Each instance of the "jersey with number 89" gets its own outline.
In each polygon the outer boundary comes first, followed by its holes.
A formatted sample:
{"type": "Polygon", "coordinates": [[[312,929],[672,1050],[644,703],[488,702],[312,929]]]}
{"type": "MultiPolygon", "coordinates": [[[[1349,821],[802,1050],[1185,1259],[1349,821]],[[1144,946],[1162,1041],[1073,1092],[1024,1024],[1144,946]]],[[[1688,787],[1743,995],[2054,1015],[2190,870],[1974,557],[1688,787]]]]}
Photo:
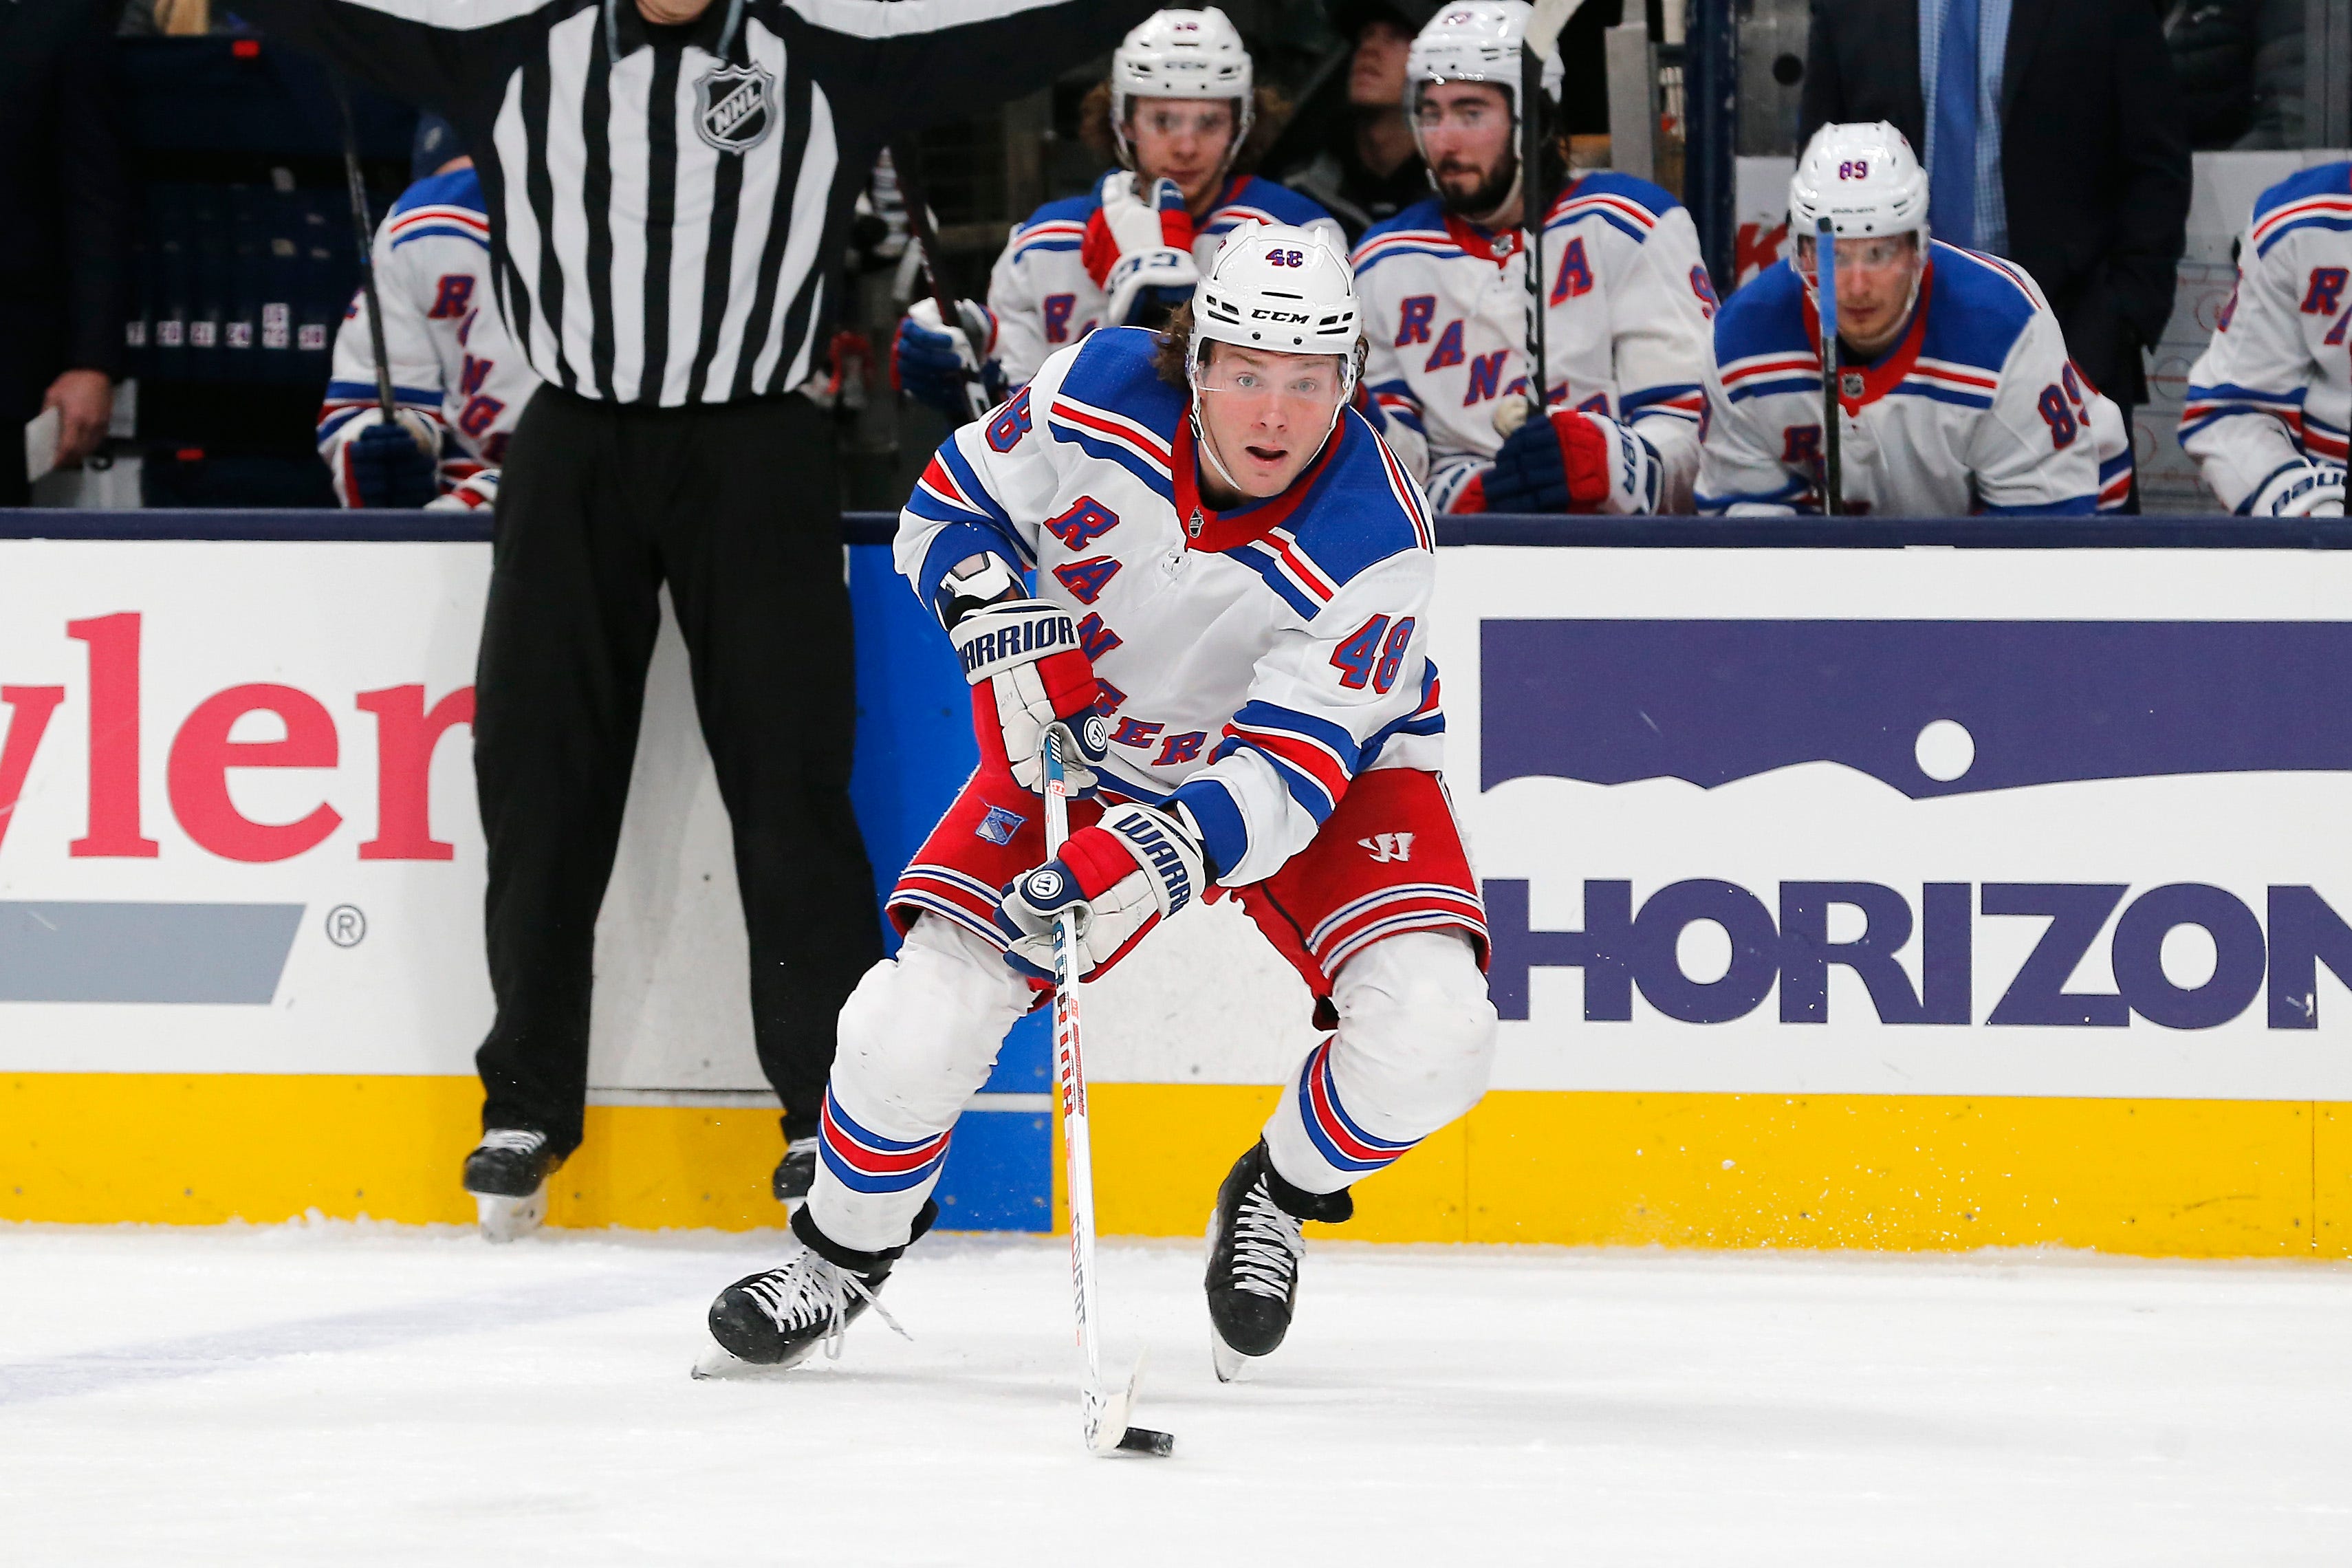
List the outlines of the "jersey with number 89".
{"type": "MultiPolygon", "coordinates": [[[[1934,241],[1913,314],[1901,337],[1873,364],[1844,364],[1841,377],[1841,499],[1848,512],[1911,517],[2085,513],[2122,506],[2132,484],[2129,433],[2119,410],[2070,363],[2061,327],[2029,275],[2012,264],[1934,241]]],[[[1702,513],[1819,512],[1823,452],[1818,318],[1799,274],[1788,263],[1771,268],[1727,300],[1717,316],[1696,500],[1702,513]]]]}
{"type": "Polygon", "coordinates": [[[1420,490],[1359,414],[1344,410],[1322,454],[1283,495],[1220,514],[1198,496],[1187,393],[1157,376],[1152,332],[1127,328],[1104,330],[1047,359],[1034,381],[989,418],[966,426],[940,447],[900,517],[896,563],[928,603],[949,570],[975,553],[992,553],[1035,576],[1036,595],[1069,609],[1110,713],[1108,759],[1098,770],[1104,797],[1181,807],[1199,829],[1220,881],[1234,887],[1265,879],[1312,840],[1358,774],[1376,767],[1438,768],[1443,724],[1426,616],[1434,578],[1433,541],[1420,490]]]}

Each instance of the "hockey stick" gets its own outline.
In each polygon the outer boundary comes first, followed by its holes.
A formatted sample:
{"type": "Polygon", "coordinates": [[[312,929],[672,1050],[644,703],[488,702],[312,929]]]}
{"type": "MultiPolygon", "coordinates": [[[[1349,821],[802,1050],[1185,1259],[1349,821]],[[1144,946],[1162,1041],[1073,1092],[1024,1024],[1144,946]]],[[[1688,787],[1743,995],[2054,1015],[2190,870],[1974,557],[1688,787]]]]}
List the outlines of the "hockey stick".
{"type": "Polygon", "coordinates": [[[1524,254],[1525,318],[1524,349],[1529,364],[1526,397],[1516,416],[1506,411],[1510,405],[1497,405],[1496,424],[1506,437],[1532,415],[1548,412],[1548,280],[1542,237],[1549,209],[1548,193],[1540,188],[1544,121],[1541,110],[1546,62],[1555,50],[1559,35],[1583,0],[1538,0],[1523,35],[1518,100],[1522,248],[1524,254]]]}
{"type": "MultiPolygon", "coordinates": [[[[966,318],[943,286],[937,261],[940,253],[936,228],[928,201],[920,149],[910,141],[892,144],[889,149],[910,231],[921,254],[924,273],[942,325],[962,331],[977,359],[982,352],[984,332],[975,330],[984,324],[966,318]]],[[[968,371],[960,371],[969,417],[976,419],[986,414],[991,406],[980,377],[968,371]]]]}
{"type": "MultiPolygon", "coordinates": [[[[1087,1363],[1082,1394],[1085,1441],[1097,1456],[1126,1451],[1165,1457],[1172,1451],[1172,1434],[1127,1426],[1144,1365],[1140,1356],[1120,1389],[1107,1391],[1102,1383],[1098,1341],[1091,1156],[1087,1093],[1080,1047],[1076,915],[1066,910],[1055,917],[1053,940],[1055,1058],[1063,1116],[1071,1236],[1071,1258],[1077,1338],[1087,1363]]],[[[1068,836],[1068,792],[1058,734],[1049,730],[1041,748],[1047,856],[1059,856],[1068,836]]]]}
{"type": "Polygon", "coordinates": [[[1817,312],[1819,320],[1822,391],[1822,504],[1824,516],[1837,516],[1843,513],[1841,443],[1842,410],[1839,394],[1839,353],[1835,237],[1829,216],[1818,219],[1816,237],[1817,312]]]}
{"type": "Polygon", "coordinates": [[[366,300],[380,409],[385,425],[396,425],[396,401],[389,368],[388,349],[380,297],[373,263],[373,226],[358,152],[354,121],[345,86],[340,75],[331,71],[328,76],[340,115],[344,165],[362,290],[366,300]]]}

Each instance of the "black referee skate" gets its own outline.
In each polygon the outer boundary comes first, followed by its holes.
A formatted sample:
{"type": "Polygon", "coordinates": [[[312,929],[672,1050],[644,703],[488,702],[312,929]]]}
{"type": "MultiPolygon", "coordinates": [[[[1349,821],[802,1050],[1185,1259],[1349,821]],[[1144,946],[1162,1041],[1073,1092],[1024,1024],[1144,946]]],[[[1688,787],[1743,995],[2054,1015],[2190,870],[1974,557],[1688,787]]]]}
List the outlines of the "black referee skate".
{"type": "Polygon", "coordinates": [[[772,1191],[776,1201],[788,1206],[796,1206],[806,1198],[814,1183],[818,1154],[818,1134],[812,1129],[796,1133],[788,1130],[785,1153],[775,1169],[772,1180],[772,1191]]]}
{"type": "MultiPolygon", "coordinates": [[[[782,1265],[740,1279],[720,1293],[709,1310],[708,1323],[713,1342],[692,1369],[697,1379],[736,1375],[751,1370],[781,1371],[798,1364],[823,1345],[829,1358],[837,1358],[845,1331],[870,1305],[894,1332],[909,1337],[877,1300],[878,1293],[904,1247],[868,1253],[843,1247],[823,1235],[802,1205],[794,1211],[791,1227],[799,1246],[782,1265]]],[[[936,1216],[936,1205],[927,1201],[914,1226],[912,1239],[920,1237],[936,1216]]]]}
{"type": "Polygon", "coordinates": [[[1346,1189],[1330,1194],[1312,1194],[1293,1185],[1273,1169],[1262,1142],[1238,1160],[1221,1186],[1208,1231],[1209,1258],[1205,1286],[1212,1327],[1213,1360],[1220,1381],[1234,1381],[1250,1360],[1268,1355],[1281,1344],[1293,1317],[1304,1245],[1301,1226],[1306,1219],[1338,1224],[1352,1216],[1352,1200],[1346,1189]]]}
{"type": "Polygon", "coordinates": [[[550,1155],[547,1134],[531,1129],[488,1129],[465,1162],[463,1185],[476,1198],[480,1233],[491,1242],[508,1242],[540,1227],[546,1214],[545,1178],[563,1163],[561,1156],[550,1155]]]}

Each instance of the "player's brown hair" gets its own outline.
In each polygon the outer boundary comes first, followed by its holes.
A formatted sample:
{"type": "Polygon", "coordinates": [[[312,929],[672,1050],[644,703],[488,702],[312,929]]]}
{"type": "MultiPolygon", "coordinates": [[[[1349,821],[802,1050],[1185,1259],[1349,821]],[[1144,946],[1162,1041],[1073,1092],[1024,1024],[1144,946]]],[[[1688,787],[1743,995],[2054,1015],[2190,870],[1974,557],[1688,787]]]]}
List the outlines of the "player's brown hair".
{"type": "Polygon", "coordinates": [[[1177,306],[1156,339],[1153,359],[1154,369],[1162,381],[1180,389],[1188,388],[1187,356],[1193,326],[1193,308],[1189,301],[1177,306]]]}
{"type": "MultiPolygon", "coordinates": [[[[1291,104],[1272,88],[1261,85],[1254,89],[1255,118],[1250,133],[1232,163],[1230,173],[1239,174],[1253,173],[1278,137],[1291,112],[1291,104]]],[[[1108,81],[1096,83],[1082,101],[1078,113],[1078,132],[1083,143],[1107,165],[1119,163],[1118,143],[1111,119],[1111,95],[1108,81]]]]}

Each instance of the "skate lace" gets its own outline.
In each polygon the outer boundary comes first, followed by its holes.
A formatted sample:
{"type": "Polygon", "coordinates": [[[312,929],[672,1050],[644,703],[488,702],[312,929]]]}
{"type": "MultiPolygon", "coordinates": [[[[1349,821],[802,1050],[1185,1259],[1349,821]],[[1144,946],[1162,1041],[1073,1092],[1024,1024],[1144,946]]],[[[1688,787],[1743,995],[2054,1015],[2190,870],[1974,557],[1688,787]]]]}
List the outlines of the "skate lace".
{"type": "Polygon", "coordinates": [[[545,1145],[548,1137],[542,1132],[531,1130],[498,1129],[485,1131],[478,1147],[488,1150],[509,1151],[528,1155],[535,1153],[545,1145]]]}
{"type": "Polygon", "coordinates": [[[1261,1180],[1244,1195],[1236,1219],[1232,1279],[1234,1289],[1286,1300],[1303,1248],[1302,1223],[1275,1204],[1261,1180]]]}
{"type": "Polygon", "coordinates": [[[821,1320],[825,1323],[824,1347],[827,1359],[838,1360],[852,1296],[861,1299],[900,1338],[912,1340],[862,1278],[828,1261],[811,1250],[780,1268],[772,1270],[743,1284],[742,1289],[783,1334],[821,1320]]]}

